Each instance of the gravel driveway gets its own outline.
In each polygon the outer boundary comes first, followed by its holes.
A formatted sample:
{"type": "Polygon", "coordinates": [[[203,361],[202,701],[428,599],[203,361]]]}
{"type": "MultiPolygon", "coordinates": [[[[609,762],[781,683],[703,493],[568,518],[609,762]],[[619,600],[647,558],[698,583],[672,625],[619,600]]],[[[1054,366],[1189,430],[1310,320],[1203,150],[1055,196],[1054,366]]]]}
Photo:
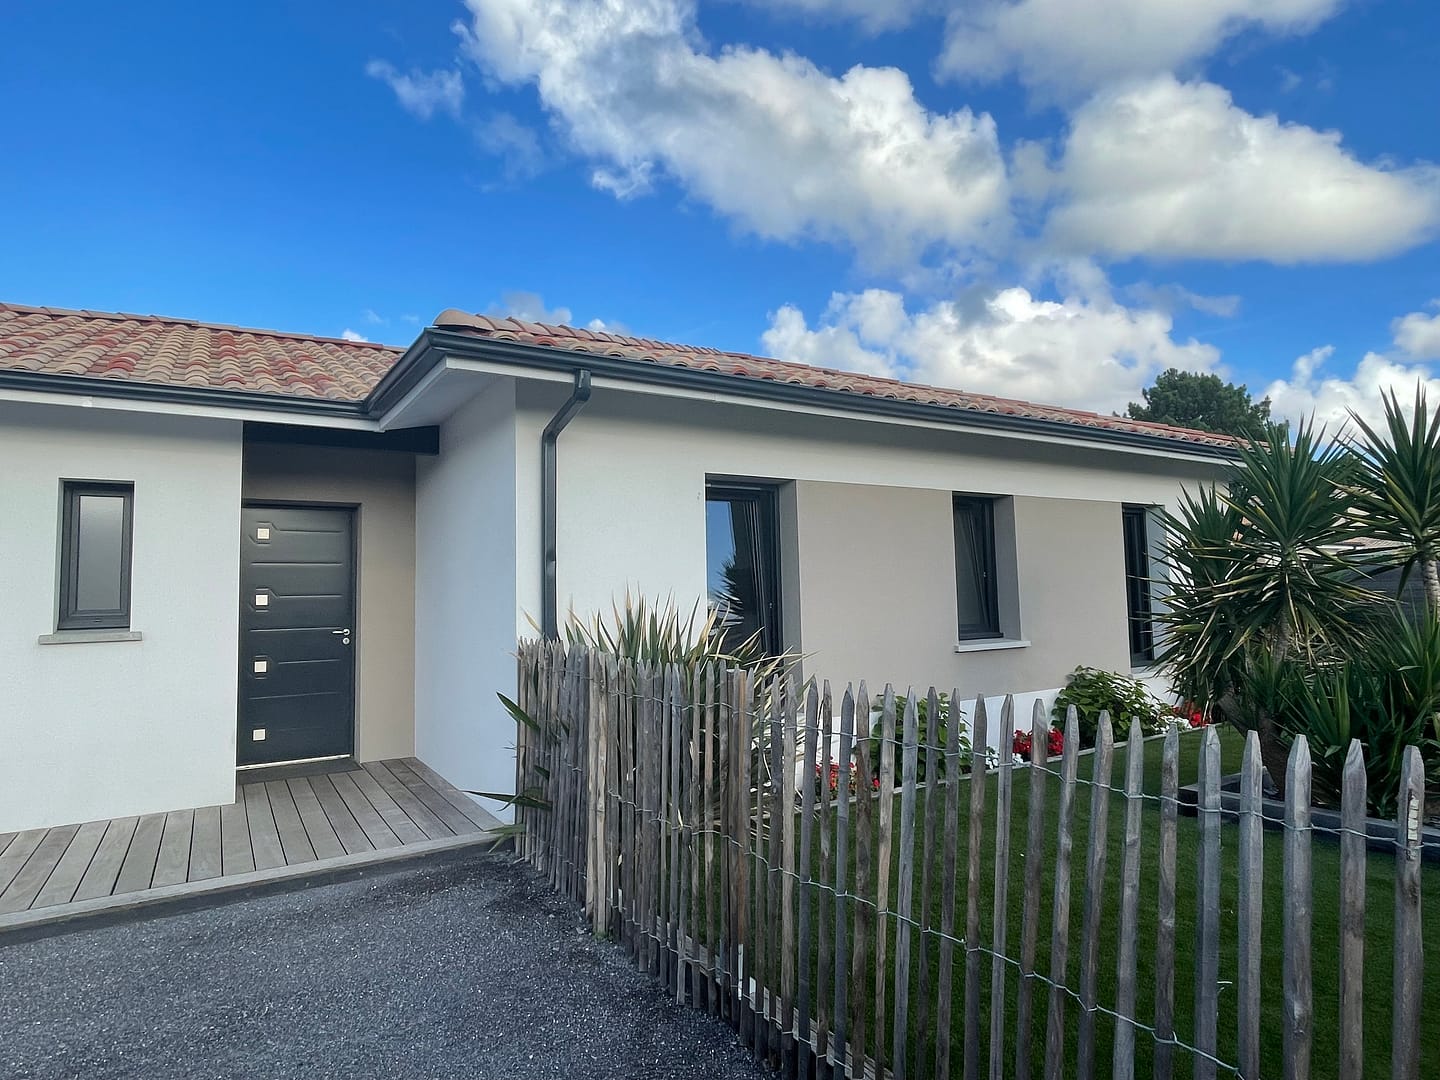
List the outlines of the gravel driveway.
{"type": "Polygon", "coordinates": [[[412,870],[178,915],[0,947],[0,1075],[10,1080],[45,1078],[371,1078],[662,1078],[764,1076],[737,1044],[728,1028],[666,1000],[660,990],[625,964],[617,947],[593,942],[579,927],[576,914],[509,855],[483,855],[449,866],[412,870]]]}

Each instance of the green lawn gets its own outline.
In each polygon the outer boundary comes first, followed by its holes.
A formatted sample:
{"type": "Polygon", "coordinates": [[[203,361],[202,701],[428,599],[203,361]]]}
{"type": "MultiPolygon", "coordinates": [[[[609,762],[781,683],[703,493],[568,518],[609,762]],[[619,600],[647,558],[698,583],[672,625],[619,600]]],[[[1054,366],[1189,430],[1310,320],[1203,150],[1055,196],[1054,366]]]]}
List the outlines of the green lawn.
{"type": "MultiPolygon", "coordinates": [[[[1085,881],[1091,788],[1081,783],[1076,789],[1069,960],[1065,984],[1079,989],[1081,923],[1087,889],[1102,890],[1103,913],[1100,949],[1099,1002],[1115,1006],[1121,869],[1125,804],[1122,796],[1112,797],[1107,833],[1108,859],[1103,881],[1085,881]]],[[[1314,845],[1314,1077],[1337,1076],[1338,1036],[1339,849],[1334,839],[1317,836],[1314,845]]],[[[1394,898],[1393,856],[1371,851],[1368,868],[1365,999],[1367,1076],[1388,1076],[1391,1021],[1391,940],[1394,898]]],[[[1049,974],[1059,780],[1047,777],[1045,845],[1039,852],[1025,852],[1030,781],[1029,770],[1016,769],[1012,804],[1007,955],[1019,956],[1024,868],[1028,857],[1043,859],[1037,970],[1049,974]]],[[[1282,1058],[1282,833],[1265,832],[1262,1057],[1266,1072],[1277,1071],[1282,1058]]],[[[1193,1042],[1194,958],[1198,840],[1197,821],[1181,814],[1178,837],[1175,1000],[1176,1031],[1182,1042],[1193,1042]]],[[[1236,1061],[1237,881],[1237,827],[1228,823],[1222,828],[1220,1058],[1236,1061]]],[[[1153,1021],[1159,818],[1158,802],[1145,802],[1140,903],[1138,1017],[1144,1025],[1153,1021]]],[[[944,838],[943,817],[932,862],[929,926],[939,927],[944,842],[958,847],[956,935],[964,934],[969,784],[961,782],[961,834],[944,838]]],[[[919,931],[912,931],[911,1075],[926,1075],[934,1055],[934,1030],[919,1030],[918,994],[933,995],[938,940],[930,938],[928,975],[919,969],[919,931]]],[[[981,941],[989,947],[993,931],[995,776],[988,780],[981,890],[981,941]]],[[[1423,1048],[1440,1051],[1440,978],[1425,979],[1423,1048]]],[[[957,948],[954,969],[953,1074],[958,1076],[963,1044],[964,957],[957,948]]],[[[1037,1073],[1043,1060],[1048,989],[1037,984],[1031,1054],[1037,1073]]],[[[1110,1075],[1114,1023],[1101,1014],[1097,1036],[1097,1075],[1110,1075]]],[[[1197,774],[1200,736],[1182,735],[1181,784],[1193,782],[1197,774]]],[[[1007,1064],[1014,1058],[1017,974],[1010,967],[1007,982],[1007,1064]]],[[[1146,793],[1159,792],[1161,741],[1147,743],[1146,793]]],[[[990,957],[983,960],[982,1066],[988,1052],[990,957]]],[[[1242,739],[1231,731],[1222,736],[1225,773],[1238,771],[1242,739]]],[[[1149,1075],[1153,1042],[1144,1030],[1137,1032],[1136,1075],[1149,1075]]],[[[1440,870],[1425,868],[1422,893],[1433,904],[1440,896],[1440,870]]],[[[1440,957],[1440,918],[1425,925],[1426,954],[1440,957]]],[[[1067,1045],[1073,1060],[1079,1004],[1067,1000],[1067,1045]]],[[[925,792],[917,796],[916,843],[924,836],[925,792]]],[[[1193,1065],[1189,1054],[1176,1050],[1175,1075],[1187,1075],[1193,1065]]],[[[1117,747],[1113,784],[1123,784],[1124,746],[1117,747]]],[[[919,917],[922,868],[916,863],[915,914],[919,917]]],[[[1094,758],[1080,758],[1079,779],[1090,778],[1094,758]]],[[[892,966],[896,919],[887,918],[892,966]]],[[[894,987],[887,990],[888,1018],[894,1018],[894,987]]],[[[868,1024],[871,1055],[876,1053],[874,1020],[868,1024]]],[[[893,907],[899,868],[892,870],[890,896],[893,907]]],[[[893,821],[897,848],[900,817],[898,797],[893,821]]],[[[891,1019],[886,1018],[886,1061],[891,1019]]]]}

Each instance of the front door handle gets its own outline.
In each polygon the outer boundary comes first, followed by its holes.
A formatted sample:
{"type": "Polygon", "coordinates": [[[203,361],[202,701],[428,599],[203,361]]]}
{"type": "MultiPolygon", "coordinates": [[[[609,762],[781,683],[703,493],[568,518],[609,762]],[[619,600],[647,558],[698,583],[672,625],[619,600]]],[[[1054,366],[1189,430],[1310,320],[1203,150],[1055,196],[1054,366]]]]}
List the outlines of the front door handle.
{"type": "Polygon", "coordinates": [[[351,640],[351,631],[349,627],[344,629],[331,631],[333,635],[342,636],[342,645],[349,645],[351,640]]]}

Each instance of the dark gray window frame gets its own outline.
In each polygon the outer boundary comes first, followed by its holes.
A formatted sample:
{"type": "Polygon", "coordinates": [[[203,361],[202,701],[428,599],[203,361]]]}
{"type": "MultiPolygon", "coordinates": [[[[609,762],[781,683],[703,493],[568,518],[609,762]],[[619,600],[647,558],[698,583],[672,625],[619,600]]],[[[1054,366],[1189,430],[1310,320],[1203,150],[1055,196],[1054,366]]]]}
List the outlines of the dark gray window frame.
{"type": "Polygon", "coordinates": [[[955,549],[957,631],[960,642],[1003,638],[999,603],[994,497],[956,494],[953,498],[953,514],[955,549]],[[980,543],[981,582],[978,591],[982,607],[977,620],[967,621],[960,607],[960,575],[973,573],[974,566],[961,566],[960,549],[964,517],[972,515],[976,518],[976,526],[973,531],[980,543]]]}
{"type": "Polygon", "coordinates": [[[761,648],[766,656],[780,656],[784,650],[782,619],[782,592],[779,499],[780,485],[758,481],[706,478],[705,501],[749,502],[755,505],[760,536],[752,554],[756,561],[760,579],[759,584],[765,616],[762,623],[761,648]]]}
{"type": "Polygon", "coordinates": [[[56,630],[125,630],[130,629],[134,484],[129,482],[64,480],[62,484],[59,596],[56,630]],[[123,503],[120,579],[120,608],[105,610],[78,609],[76,593],[79,552],[79,501],[84,496],[122,497],[123,503]]]}
{"type": "Polygon", "coordinates": [[[1127,637],[1132,667],[1140,668],[1152,664],[1156,658],[1154,619],[1154,595],[1150,572],[1150,506],[1122,505],[1122,529],[1126,582],[1127,637]]]}

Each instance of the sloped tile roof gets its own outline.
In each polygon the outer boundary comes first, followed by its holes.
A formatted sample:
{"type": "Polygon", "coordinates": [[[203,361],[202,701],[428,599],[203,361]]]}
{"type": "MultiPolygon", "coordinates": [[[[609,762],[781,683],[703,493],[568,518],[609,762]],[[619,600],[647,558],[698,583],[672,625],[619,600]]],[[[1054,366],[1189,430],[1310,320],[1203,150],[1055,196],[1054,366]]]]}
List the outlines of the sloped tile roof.
{"type": "MultiPolygon", "coordinates": [[[[354,404],[362,403],[405,351],[391,346],[153,316],[35,307],[0,303],[0,370],[95,378],[164,386],[193,387],[354,404]]],[[[853,394],[1172,440],[1178,443],[1230,449],[1236,441],[1226,436],[1071,409],[923,385],[737,353],[578,328],[472,314],[449,308],[436,318],[434,326],[485,340],[504,341],[638,362],[853,394]]]]}
{"type": "Polygon", "coordinates": [[[1131,433],[1220,448],[1233,448],[1236,441],[1230,436],[987,395],[930,386],[703,347],[688,346],[573,327],[467,313],[449,308],[434,320],[437,328],[464,332],[482,338],[564,349],[569,351],[719,373],[875,397],[1053,422],[1072,426],[1131,433]]]}
{"type": "Polygon", "coordinates": [[[344,402],[361,402],[404,350],[389,346],[211,324],[173,318],[0,304],[0,369],[187,387],[195,387],[344,402]]]}

